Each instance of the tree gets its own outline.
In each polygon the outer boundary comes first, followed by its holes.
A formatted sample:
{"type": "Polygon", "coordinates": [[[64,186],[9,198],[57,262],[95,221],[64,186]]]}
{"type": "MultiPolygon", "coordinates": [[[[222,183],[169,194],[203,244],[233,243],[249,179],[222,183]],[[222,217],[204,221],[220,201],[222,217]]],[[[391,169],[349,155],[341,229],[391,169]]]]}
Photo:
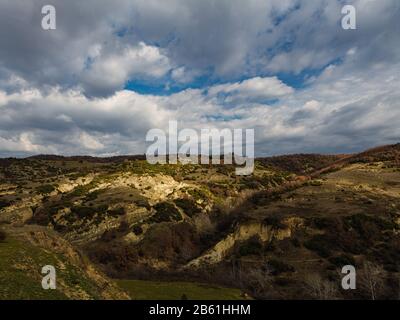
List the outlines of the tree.
{"type": "Polygon", "coordinates": [[[306,285],[306,288],[309,294],[316,299],[321,300],[333,300],[337,298],[337,293],[338,295],[337,289],[333,283],[329,281],[322,279],[322,277],[318,274],[312,274],[307,277],[305,281],[306,285]]]}
{"type": "Polygon", "coordinates": [[[273,276],[271,275],[271,271],[267,268],[254,268],[241,273],[241,277],[243,282],[246,286],[250,288],[251,292],[254,297],[265,298],[270,298],[274,294],[272,285],[273,281],[273,276]]]}
{"type": "Polygon", "coordinates": [[[376,300],[381,294],[384,287],[384,282],[385,272],[382,266],[366,261],[364,264],[362,273],[360,279],[360,284],[361,288],[365,290],[370,296],[372,300],[376,300]]]}

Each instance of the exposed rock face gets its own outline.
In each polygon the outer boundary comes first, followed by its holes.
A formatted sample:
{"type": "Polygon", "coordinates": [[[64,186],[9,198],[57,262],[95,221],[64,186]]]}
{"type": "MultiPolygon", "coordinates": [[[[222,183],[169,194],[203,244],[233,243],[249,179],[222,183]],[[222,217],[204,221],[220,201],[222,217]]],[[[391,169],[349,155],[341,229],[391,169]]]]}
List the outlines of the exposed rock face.
{"type": "Polygon", "coordinates": [[[146,174],[142,175],[132,174],[124,174],[114,178],[114,180],[100,183],[91,191],[109,188],[130,187],[140,190],[143,196],[144,196],[154,203],[165,200],[171,197],[175,193],[177,193],[184,188],[190,187],[190,184],[176,181],[173,177],[161,174],[151,175],[146,174]]]}
{"type": "Polygon", "coordinates": [[[0,222],[4,222],[12,224],[23,224],[27,221],[32,218],[33,212],[32,207],[36,206],[41,202],[42,196],[35,196],[24,200],[16,204],[12,205],[0,210],[1,215],[0,216],[0,222]]]}
{"type": "MultiPolygon", "coordinates": [[[[122,174],[117,176],[113,180],[95,183],[95,187],[88,192],[102,191],[107,192],[115,192],[112,190],[119,190],[119,188],[128,188],[132,190],[139,190],[141,195],[147,199],[151,205],[168,199],[169,200],[179,197],[182,193],[184,188],[192,187],[189,184],[176,181],[173,177],[161,174],[151,175],[122,174]]],[[[152,215],[154,211],[136,205],[131,203],[120,203],[117,205],[109,205],[109,209],[113,209],[119,206],[124,208],[126,212],[123,217],[110,217],[106,216],[102,217],[102,221],[98,223],[93,223],[93,221],[76,221],[74,230],[64,233],[65,238],[75,244],[84,244],[99,239],[104,232],[118,228],[123,220],[129,226],[144,220],[152,215]]],[[[71,211],[68,209],[62,209],[55,217],[56,222],[61,225],[65,224],[71,211]]],[[[133,234],[128,234],[124,241],[136,243],[143,237],[137,237],[133,234]]],[[[93,181],[93,176],[89,177],[85,177],[85,185],[93,181]]],[[[68,186],[64,185],[63,190],[74,190],[68,186]]]]}
{"type": "Polygon", "coordinates": [[[239,225],[234,232],[230,234],[205,253],[205,254],[193,260],[186,265],[185,268],[194,267],[198,267],[204,264],[214,264],[223,260],[230,252],[237,241],[244,241],[249,239],[254,236],[259,236],[260,240],[264,242],[270,242],[274,239],[278,240],[282,240],[286,238],[290,238],[294,230],[302,226],[303,220],[297,217],[290,217],[283,221],[287,227],[282,229],[282,228],[277,229],[272,226],[260,223],[261,222],[251,222],[239,225]]]}
{"type": "Polygon", "coordinates": [[[82,186],[90,184],[96,176],[95,174],[90,174],[83,177],[80,177],[74,181],[73,182],[69,181],[63,181],[57,188],[58,191],[62,193],[70,192],[71,191],[75,188],[79,186],[82,186]]]}

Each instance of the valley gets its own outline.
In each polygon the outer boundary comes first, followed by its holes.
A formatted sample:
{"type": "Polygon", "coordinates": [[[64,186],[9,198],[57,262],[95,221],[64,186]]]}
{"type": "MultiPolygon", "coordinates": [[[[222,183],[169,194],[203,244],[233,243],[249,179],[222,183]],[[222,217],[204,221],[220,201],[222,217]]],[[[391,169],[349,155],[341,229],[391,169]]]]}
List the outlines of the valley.
{"type": "Polygon", "coordinates": [[[400,292],[400,145],[389,145],[352,155],[292,155],[256,159],[253,176],[236,176],[234,165],[165,164],[153,166],[140,156],[106,158],[38,156],[22,159],[0,159],[0,299],[184,299],[354,299],[372,299],[368,279],[374,278],[373,298],[398,299],[400,292]],[[53,292],[42,290],[40,284],[42,265],[53,264],[58,272],[58,288],[53,292]],[[341,267],[351,264],[357,268],[358,290],[345,291],[341,287],[341,267]]]}

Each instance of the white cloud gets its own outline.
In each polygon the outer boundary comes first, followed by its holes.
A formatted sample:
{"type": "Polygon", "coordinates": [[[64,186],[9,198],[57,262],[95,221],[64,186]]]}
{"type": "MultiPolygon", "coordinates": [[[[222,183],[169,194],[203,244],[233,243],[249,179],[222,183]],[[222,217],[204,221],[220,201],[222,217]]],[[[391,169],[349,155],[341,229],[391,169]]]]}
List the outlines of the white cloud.
{"type": "Polygon", "coordinates": [[[35,140],[33,134],[28,132],[21,132],[17,138],[14,137],[10,139],[6,139],[0,136],[0,148],[1,152],[20,152],[34,154],[52,152],[56,151],[52,148],[41,145],[36,144],[31,140],[35,140]]]}
{"type": "Polygon", "coordinates": [[[295,91],[293,89],[285,84],[276,77],[257,77],[249,79],[240,82],[233,83],[227,84],[217,85],[212,87],[208,90],[210,95],[213,96],[223,93],[227,94],[230,97],[225,101],[230,102],[235,100],[258,99],[269,99],[278,98],[292,93],[295,91]]]}
{"type": "Polygon", "coordinates": [[[82,144],[84,148],[92,150],[99,150],[104,148],[104,145],[101,143],[96,139],[85,132],[82,132],[79,136],[79,140],[82,144]]]}
{"type": "Polygon", "coordinates": [[[140,79],[159,78],[164,76],[171,68],[169,60],[166,56],[162,54],[160,48],[147,45],[141,41],[137,46],[125,48],[119,53],[103,54],[98,54],[91,65],[83,74],[82,79],[84,88],[89,94],[100,95],[109,95],[123,88],[126,82],[131,79],[140,79]]]}
{"type": "Polygon", "coordinates": [[[145,149],[145,135],[149,129],[156,128],[167,130],[169,120],[178,120],[180,128],[254,128],[256,132],[256,155],[302,152],[350,152],[381,144],[396,142],[400,138],[398,101],[400,101],[400,63],[387,70],[385,65],[372,66],[371,73],[353,70],[348,74],[353,62],[350,58],[342,65],[329,68],[304,89],[295,91],[275,78],[257,78],[235,83],[212,87],[208,92],[200,89],[190,89],[168,96],[143,95],[127,90],[119,91],[110,97],[89,99],[77,91],[66,91],[54,90],[42,95],[33,91],[22,91],[18,93],[2,93],[2,116],[0,120],[1,154],[16,150],[34,153],[49,147],[56,153],[73,154],[122,154],[143,153],[145,149]],[[239,97],[231,108],[226,108],[225,102],[214,97],[219,92],[239,97]],[[278,101],[271,105],[256,99],[278,96],[278,101]],[[31,134],[23,139],[18,137],[25,133],[31,134]]]}
{"type": "Polygon", "coordinates": [[[183,67],[179,67],[172,70],[171,74],[171,78],[178,83],[182,84],[189,83],[195,79],[196,77],[200,75],[199,72],[197,72],[193,70],[187,70],[187,68],[183,67]]]}

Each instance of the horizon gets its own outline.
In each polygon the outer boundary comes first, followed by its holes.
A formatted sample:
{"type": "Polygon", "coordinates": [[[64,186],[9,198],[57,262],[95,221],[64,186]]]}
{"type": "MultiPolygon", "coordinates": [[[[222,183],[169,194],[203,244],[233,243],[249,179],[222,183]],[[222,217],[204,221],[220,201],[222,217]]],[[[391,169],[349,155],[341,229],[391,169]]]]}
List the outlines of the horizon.
{"type": "MultiPolygon", "coordinates": [[[[146,153],[141,154],[137,153],[138,154],[125,154],[105,156],[100,156],[85,154],[68,155],[56,154],[34,154],[29,156],[21,157],[16,156],[14,157],[0,157],[1,160],[10,159],[24,159],[46,157],[55,157],[68,159],[69,158],[89,158],[108,159],[117,158],[142,157],[146,160],[146,153]]],[[[295,153],[281,154],[262,156],[256,156],[252,159],[272,158],[277,157],[294,156],[305,155],[338,156],[350,156],[355,155],[374,150],[378,148],[390,147],[400,144],[400,142],[396,142],[398,143],[372,146],[366,149],[363,149],[357,152],[351,153],[295,153]]],[[[197,154],[198,157],[202,157],[209,156],[210,160],[213,155],[207,155],[197,154]]],[[[224,154],[222,153],[220,154],[214,154],[222,157],[225,155],[235,155],[231,153],[224,154]]],[[[175,156],[167,154],[164,156],[175,156]]],[[[176,155],[184,155],[179,153],[176,155]]]]}

